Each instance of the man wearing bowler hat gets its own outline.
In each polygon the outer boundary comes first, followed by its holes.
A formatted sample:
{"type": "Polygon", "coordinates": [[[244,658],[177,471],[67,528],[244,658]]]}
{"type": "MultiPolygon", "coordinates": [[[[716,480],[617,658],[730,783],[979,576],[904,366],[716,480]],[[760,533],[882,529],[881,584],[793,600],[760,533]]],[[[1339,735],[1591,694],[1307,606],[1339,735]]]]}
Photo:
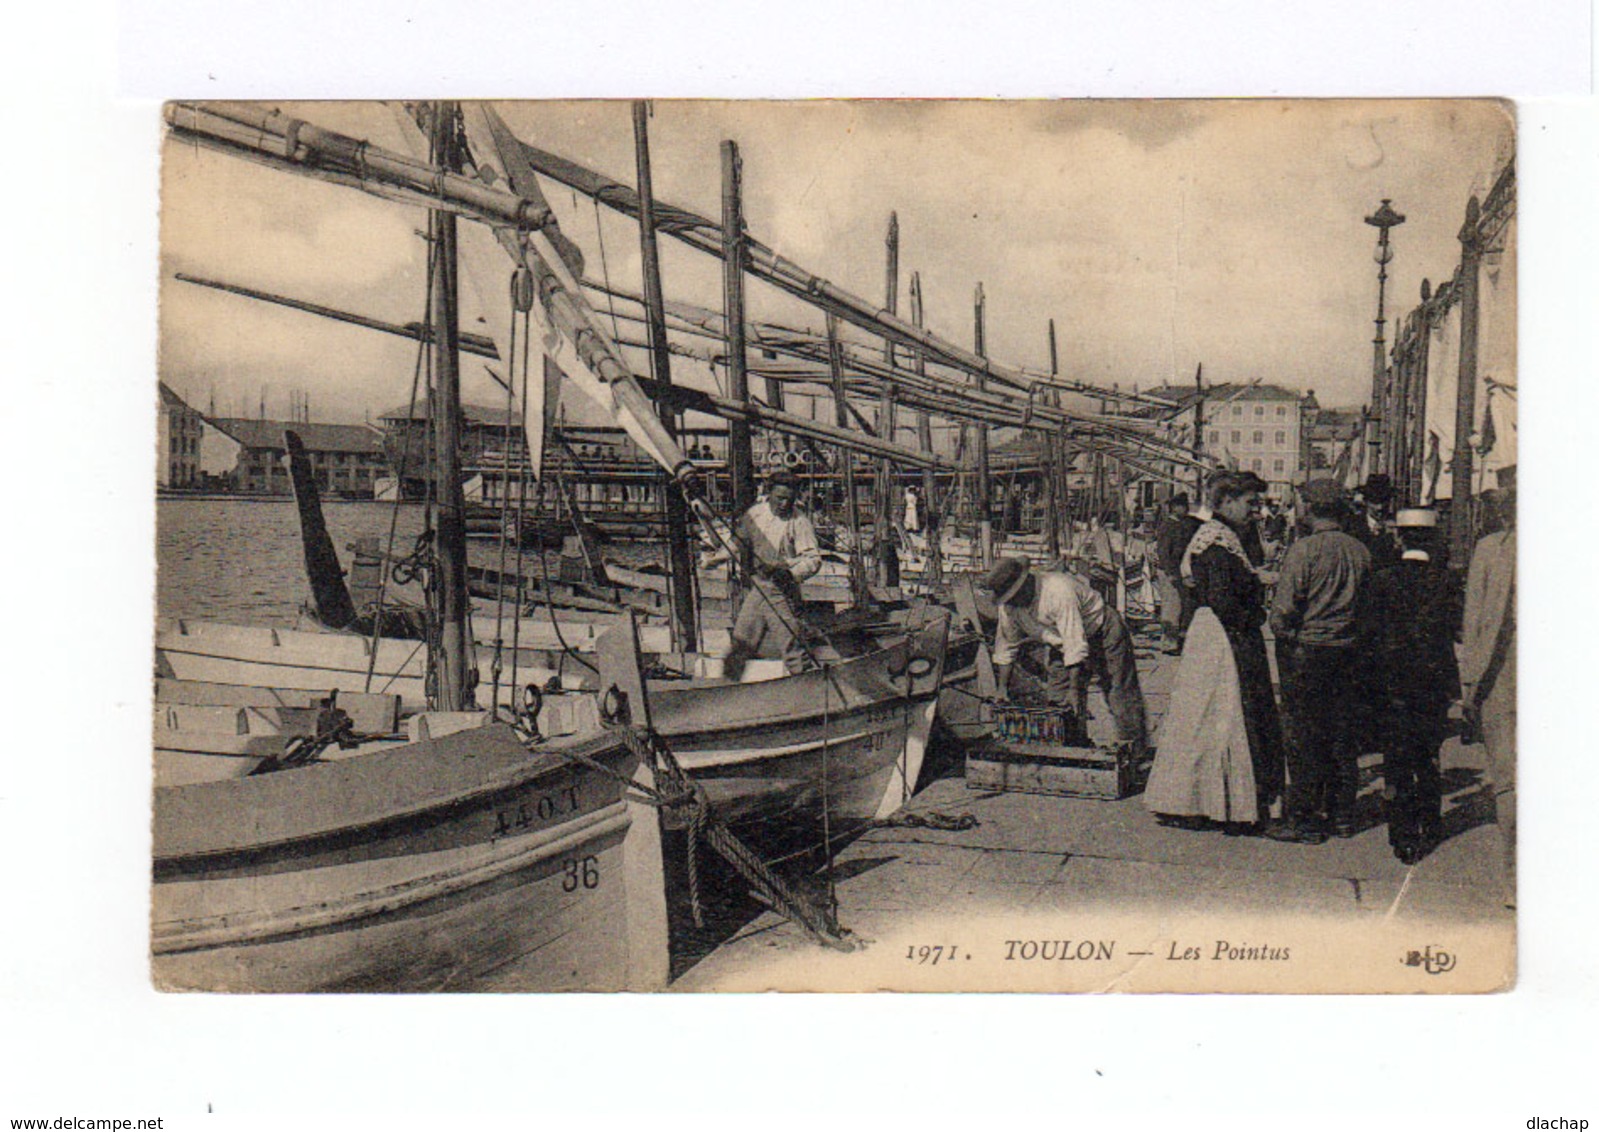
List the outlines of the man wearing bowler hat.
{"type": "Polygon", "coordinates": [[[1145,707],[1135,665],[1133,647],[1121,617],[1084,580],[1063,571],[1034,571],[1026,558],[1004,558],[984,577],[981,586],[993,595],[998,606],[998,626],[993,654],[999,693],[1008,696],[1014,668],[1019,668],[1032,688],[1053,706],[1070,706],[1085,720],[1087,676],[1099,677],[1115,722],[1118,742],[1141,754],[1148,745],[1145,707]]]}
{"type": "Polygon", "coordinates": [[[1369,667],[1388,808],[1389,840],[1395,855],[1403,864],[1414,865],[1441,839],[1441,793],[1437,752],[1450,731],[1447,712],[1461,691],[1454,644],[1460,609],[1457,585],[1447,569],[1436,561],[1438,514],[1431,509],[1409,509],[1396,515],[1396,531],[1402,546],[1401,560],[1374,573],[1368,586],[1360,645],[1369,667]]]}
{"type": "Polygon", "coordinates": [[[1402,548],[1390,519],[1393,500],[1393,486],[1391,478],[1387,474],[1375,473],[1369,476],[1360,490],[1361,506],[1353,518],[1351,533],[1365,545],[1370,553],[1374,570],[1384,569],[1399,561],[1402,548]]]}

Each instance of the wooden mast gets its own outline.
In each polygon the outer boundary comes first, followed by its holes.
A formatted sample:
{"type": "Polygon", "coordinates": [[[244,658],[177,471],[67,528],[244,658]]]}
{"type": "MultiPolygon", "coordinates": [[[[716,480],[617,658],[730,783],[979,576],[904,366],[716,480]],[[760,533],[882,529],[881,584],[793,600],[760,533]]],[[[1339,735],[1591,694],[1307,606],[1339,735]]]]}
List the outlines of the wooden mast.
{"type": "MultiPolygon", "coordinates": [[[[851,546],[849,559],[852,596],[858,605],[864,592],[864,569],[861,556],[861,529],[853,453],[846,450],[841,453],[847,520],[851,536],[851,546]]],[[[848,409],[842,348],[838,333],[838,319],[830,313],[826,317],[830,372],[835,405],[835,417],[838,428],[848,428],[848,409]]]]}
{"type": "MultiPolygon", "coordinates": [[[[747,405],[750,401],[748,388],[745,323],[744,279],[747,250],[741,203],[741,162],[736,143],[725,139],[721,144],[722,195],[722,246],[727,374],[730,400],[747,405]]],[[[729,468],[731,480],[733,516],[740,518],[756,502],[750,423],[746,418],[728,420],[729,468]]],[[[741,543],[739,578],[749,578],[752,565],[752,551],[741,543]]]]}
{"type": "MultiPolygon", "coordinates": [[[[433,262],[430,307],[432,365],[434,380],[433,412],[435,469],[438,496],[437,537],[439,624],[438,688],[439,710],[448,712],[468,710],[473,706],[474,671],[469,663],[465,513],[458,442],[462,424],[459,378],[457,232],[455,213],[442,209],[432,209],[429,222],[430,248],[433,262]]],[[[432,107],[430,158],[433,167],[456,174],[461,168],[456,102],[435,102],[432,107]]]]}
{"type": "MultiPolygon", "coordinates": [[[[646,101],[634,101],[633,110],[637,172],[641,203],[639,222],[645,307],[647,316],[653,377],[666,387],[672,383],[657,240],[647,123],[649,110],[646,101]]],[[[675,651],[694,652],[698,649],[694,596],[694,573],[689,540],[686,504],[679,485],[668,477],[661,477],[665,500],[671,604],[671,628],[675,651]]],[[[674,416],[669,400],[657,399],[660,418],[668,436],[675,442],[677,438],[674,416]]]]}
{"type": "MultiPolygon", "coordinates": [[[[992,567],[994,555],[989,468],[989,427],[985,421],[976,426],[976,485],[979,545],[982,565],[985,570],[992,567]]],[[[974,349],[977,357],[987,360],[985,333],[985,298],[982,285],[979,281],[974,292],[974,349]]],[[[976,388],[980,391],[986,390],[986,376],[980,369],[974,375],[976,388]]]]}
{"type": "MultiPolygon", "coordinates": [[[[1058,560],[1062,552],[1060,537],[1058,507],[1058,455],[1059,445],[1054,430],[1040,430],[1038,434],[1041,440],[1045,485],[1046,528],[1048,552],[1052,560],[1058,560]]],[[[1054,320],[1050,318],[1048,326],[1049,363],[1051,378],[1057,378],[1059,373],[1056,332],[1054,320]]],[[[1052,402],[1058,399],[1059,393],[1051,390],[1049,394],[1052,402]]]]}
{"type": "MultiPolygon", "coordinates": [[[[879,584],[887,589],[900,585],[899,557],[894,535],[892,518],[895,513],[895,479],[893,462],[886,458],[878,464],[878,507],[874,528],[876,532],[876,571],[879,584]]],[[[899,228],[897,212],[891,212],[886,242],[885,310],[896,316],[898,309],[899,228]]],[[[878,432],[881,437],[891,442],[895,439],[897,430],[894,382],[885,379],[881,391],[878,432]]],[[[895,367],[895,346],[891,337],[885,340],[885,358],[890,371],[895,367]]]]}
{"type": "MultiPolygon", "coordinates": [[[[927,467],[923,472],[922,528],[926,534],[928,549],[928,567],[934,583],[940,583],[942,574],[941,547],[936,471],[927,467]]],[[[910,284],[911,323],[918,329],[922,328],[924,316],[922,287],[919,272],[912,272],[910,284]]],[[[934,451],[931,417],[927,411],[919,411],[917,417],[918,444],[926,454],[933,455],[934,451]]],[[[913,362],[918,376],[926,376],[926,358],[918,351],[913,362]]]]}
{"type": "Polygon", "coordinates": [[[1116,572],[1115,598],[1118,612],[1126,614],[1126,550],[1130,536],[1126,503],[1126,463],[1119,456],[1115,461],[1117,502],[1116,511],[1122,549],[1118,552],[1113,539],[1106,539],[1110,547],[1113,566],[1116,572]]]}

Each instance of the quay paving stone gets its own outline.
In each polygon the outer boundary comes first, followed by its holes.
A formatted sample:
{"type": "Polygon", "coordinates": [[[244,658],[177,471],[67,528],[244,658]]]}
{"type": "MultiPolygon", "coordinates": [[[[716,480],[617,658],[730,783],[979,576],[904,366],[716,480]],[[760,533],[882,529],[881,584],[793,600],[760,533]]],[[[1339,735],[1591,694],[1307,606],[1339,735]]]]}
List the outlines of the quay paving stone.
{"type": "Polygon", "coordinates": [[[963,879],[969,883],[984,883],[1034,885],[1050,883],[1058,878],[1068,859],[1065,855],[1028,851],[988,851],[979,854],[976,862],[963,879]]]}
{"type": "Polygon", "coordinates": [[[963,915],[986,915],[1023,913],[1034,907],[1035,903],[1048,886],[1040,884],[1010,883],[992,881],[978,882],[969,879],[956,886],[948,907],[960,909],[963,915]]]}
{"type": "Polygon", "coordinates": [[[1387,879],[1362,883],[1358,903],[1360,909],[1378,917],[1390,917],[1399,921],[1449,919],[1483,922],[1513,918],[1513,913],[1504,907],[1503,899],[1498,890],[1475,884],[1459,884],[1426,879],[1419,873],[1420,866],[1407,887],[1402,880],[1387,879]]]}
{"type": "Polygon", "coordinates": [[[1192,866],[1106,858],[1075,857],[1070,860],[1056,883],[1041,887],[1035,910],[1059,912],[1091,911],[1168,912],[1175,914],[1206,913],[1222,907],[1231,912],[1347,913],[1356,910],[1356,887],[1346,879],[1286,873],[1258,873],[1223,867],[1192,866]]]}
{"type": "Polygon", "coordinates": [[[919,851],[907,854],[896,853],[893,847],[852,847],[850,851],[839,855],[835,862],[835,886],[842,901],[846,892],[851,907],[908,911],[941,906],[978,860],[980,853],[960,847],[945,847],[939,852],[919,851]],[[870,867],[856,871],[863,862],[870,867]]]}

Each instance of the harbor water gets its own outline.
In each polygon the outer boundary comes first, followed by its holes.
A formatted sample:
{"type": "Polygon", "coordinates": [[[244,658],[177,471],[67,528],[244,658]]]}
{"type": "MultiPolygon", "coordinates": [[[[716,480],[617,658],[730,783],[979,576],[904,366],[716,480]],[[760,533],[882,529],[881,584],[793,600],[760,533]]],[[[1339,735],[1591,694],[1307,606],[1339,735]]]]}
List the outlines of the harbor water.
{"type": "MultiPolygon", "coordinates": [[[[293,627],[310,596],[305,570],[297,510],[291,498],[276,499],[164,498],[157,503],[157,601],[160,615],[284,628],[293,627]]],[[[425,524],[423,505],[329,500],[322,506],[328,531],[347,570],[351,562],[349,544],[368,536],[387,546],[392,523],[394,554],[407,555],[425,524]]],[[[636,542],[607,545],[606,556],[635,567],[659,564],[659,544],[636,542]]],[[[498,543],[490,539],[472,539],[467,554],[472,565],[498,566],[498,543]]],[[[396,597],[419,604],[422,596],[417,585],[390,588],[396,597]]],[[[538,551],[525,551],[524,571],[537,577],[538,551]]],[[[514,568],[514,549],[507,556],[507,569],[514,568]]]]}

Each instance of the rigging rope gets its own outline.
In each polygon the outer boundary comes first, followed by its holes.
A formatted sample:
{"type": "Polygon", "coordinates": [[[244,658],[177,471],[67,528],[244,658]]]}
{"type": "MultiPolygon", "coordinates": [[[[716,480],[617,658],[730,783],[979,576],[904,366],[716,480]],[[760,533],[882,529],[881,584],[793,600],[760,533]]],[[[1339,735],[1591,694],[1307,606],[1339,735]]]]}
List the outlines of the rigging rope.
{"type": "Polygon", "coordinates": [[[651,729],[628,726],[617,732],[629,751],[656,774],[656,786],[640,783],[592,756],[576,750],[550,750],[541,746],[536,730],[516,721],[510,724],[530,752],[554,756],[590,770],[621,785],[626,799],[668,812],[674,811],[689,833],[688,867],[691,907],[697,927],[703,927],[697,859],[700,844],[708,845],[726,860],[750,886],[756,896],[810,934],[819,944],[847,952],[856,948],[828,910],[817,909],[731,831],[714,810],[702,787],[686,773],[663,736],[651,729]]]}
{"type": "MultiPolygon", "coordinates": [[[[518,340],[518,322],[514,287],[510,299],[510,317],[511,325],[509,347],[511,362],[506,383],[506,413],[502,435],[502,450],[500,488],[500,534],[497,563],[494,649],[492,667],[491,714],[498,716],[500,684],[503,667],[503,625],[505,601],[506,541],[510,536],[510,475],[511,425],[514,408],[515,371],[518,340]]],[[[520,516],[514,537],[520,546],[522,536],[520,516]]],[[[515,611],[519,620],[520,608],[515,611]]]]}
{"type": "Polygon", "coordinates": [[[567,643],[561,630],[552,598],[552,589],[547,567],[547,551],[541,544],[539,551],[539,558],[544,585],[545,602],[557,640],[562,648],[563,652],[592,673],[598,674],[599,670],[596,666],[583,658],[567,643]]]}
{"type": "Polygon", "coordinates": [[[618,341],[621,337],[614,299],[609,292],[610,283],[603,231],[598,200],[593,201],[594,208],[596,236],[601,258],[602,273],[607,287],[607,298],[612,324],[612,339],[618,341]]]}
{"type": "MultiPolygon", "coordinates": [[[[520,535],[517,540],[515,561],[516,579],[515,618],[512,631],[512,671],[511,686],[513,690],[519,685],[520,625],[526,608],[523,543],[520,535]]],[[[527,479],[531,458],[524,416],[524,453],[518,469],[518,496],[517,523],[519,532],[526,519],[527,479]]],[[[522,403],[525,411],[528,404],[528,380],[527,365],[529,326],[524,325],[522,344],[523,373],[522,380],[522,403]]],[[[542,499],[542,484],[540,481],[535,502],[535,514],[542,499]]]]}
{"type": "MultiPolygon", "coordinates": [[[[387,555],[393,557],[397,531],[397,523],[404,492],[405,477],[410,462],[417,395],[428,347],[427,342],[419,342],[413,373],[408,405],[406,425],[390,514],[390,521],[386,547],[387,555]]],[[[389,570],[383,567],[379,572],[378,592],[374,612],[369,662],[364,684],[364,691],[371,692],[381,635],[389,570]]],[[[430,253],[426,272],[428,300],[424,312],[424,324],[430,311],[434,268],[433,258],[430,253]]]]}

